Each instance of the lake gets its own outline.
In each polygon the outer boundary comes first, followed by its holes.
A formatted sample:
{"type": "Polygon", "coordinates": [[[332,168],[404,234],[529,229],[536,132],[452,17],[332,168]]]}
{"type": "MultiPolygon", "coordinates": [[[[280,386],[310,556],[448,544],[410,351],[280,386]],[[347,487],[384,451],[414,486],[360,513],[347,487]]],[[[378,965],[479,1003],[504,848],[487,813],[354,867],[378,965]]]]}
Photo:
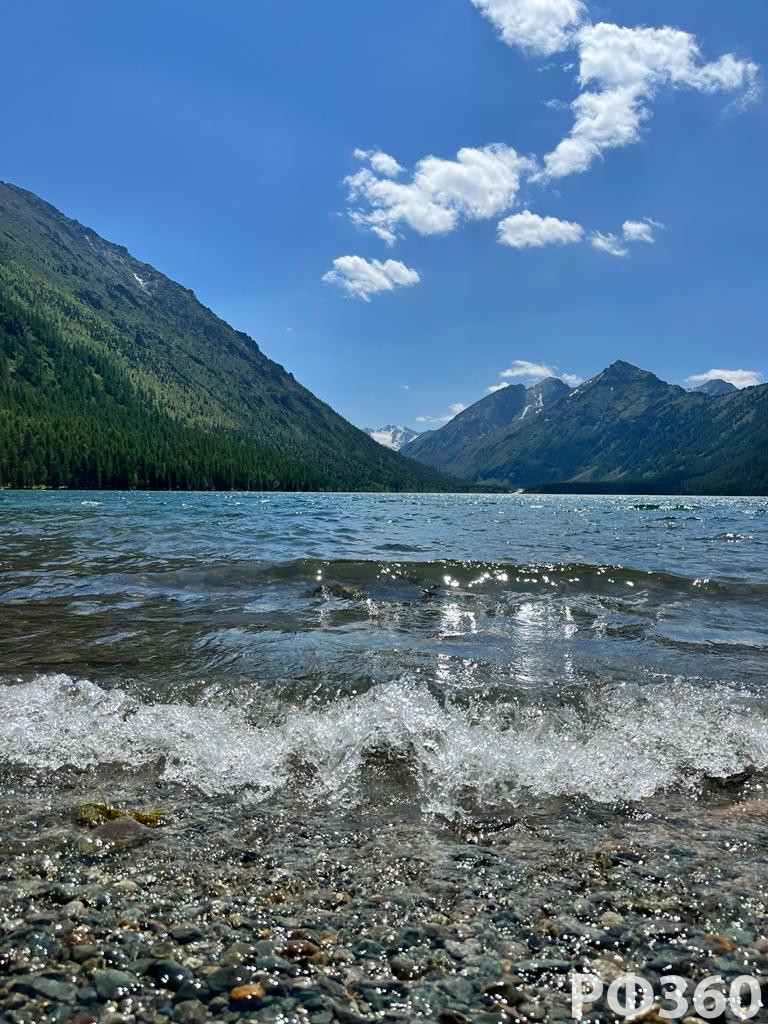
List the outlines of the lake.
{"type": "MultiPolygon", "coordinates": [[[[459,918],[515,947],[492,955],[517,963],[543,954],[576,959],[607,910],[621,917],[615,945],[649,968],[654,948],[678,945],[657,923],[668,918],[700,953],[705,935],[740,924],[733,959],[756,956],[765,904],[768,746],[768,501],[764,499],[593,496],[99,493],[0,491],[0,761],[5,852],[24,878],[41,859],[58,858],[66,875],[91,870],[70,811],[81,800],[164,808],[169,817],[152,842],[117,854],[137,877],[159,878],[158,850],[173,868],[162,897],[172,908],[190,863],[203,864],[229,901],[241,871],[262,872],[251,896],[271,928],[309,927],[318,915],[349,944],[377,929],[438,919],[450,929],[459,905],[459,918]],[[263,887],[280,888],[292,910],[264,911],[263,887]],[[352,901],[328,911],[327,893],[339,889],[352,901]],[[582,917],[581,933],[562,925],[582,917]],[[543,913],[554,925],[536,930],[543,913]]],[[[542,996],[551,1018],[561,993],[553,980],[542,996]]]]}

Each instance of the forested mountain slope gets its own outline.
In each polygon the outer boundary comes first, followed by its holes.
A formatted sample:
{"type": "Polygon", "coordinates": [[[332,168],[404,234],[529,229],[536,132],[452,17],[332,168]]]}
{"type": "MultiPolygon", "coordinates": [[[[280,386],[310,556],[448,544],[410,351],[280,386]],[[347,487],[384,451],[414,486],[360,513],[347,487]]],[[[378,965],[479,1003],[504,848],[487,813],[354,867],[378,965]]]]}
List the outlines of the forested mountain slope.
{"type": "Polygon", "coordinates": [[[0,486],[20,486],[281,489],[452,490],[455,484],[439,473],[384,448],[343,419],[265,355],[251,338],[229,326],[198,301],[193,293],[21,188],[0,183],[0,486]]]}
{"type": "MultiPolygon", "coordinates": [[[[550,490],[632,490],[693,493],[768,494],[768,384],[742,389],[687,391],[620,360],[590,380],[541,408],[535,416],[515,417],[491,431],[463,437],[459,448],[450,424],[430,436],[429,447],[415,443],[406,447],[413,455],[471,483],[515,488],[540,487],[550,490]]],[[[488,402],[487,398],[462,413],[463,417],[488,402]]]]}

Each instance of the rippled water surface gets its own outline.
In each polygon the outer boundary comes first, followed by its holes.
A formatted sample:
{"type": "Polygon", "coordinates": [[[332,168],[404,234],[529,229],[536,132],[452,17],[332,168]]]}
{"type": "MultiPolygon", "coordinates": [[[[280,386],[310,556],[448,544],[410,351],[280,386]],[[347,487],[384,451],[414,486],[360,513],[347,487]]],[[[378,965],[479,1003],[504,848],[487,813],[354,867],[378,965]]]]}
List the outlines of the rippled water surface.
{"type": "Polygon", "coordinates": [[[246,802],[307,801],[451,816],[550,806],[575,797],[596,807],[680,796],[699,800],[714,785],[760,785],[768,763],[768,504],[767,500],[553,496],[237,495],[32,493],[0,492],[0,764],[4,772],[41,785],[76,779],[177,787],[204,797],[234,796],[246,802]]]}

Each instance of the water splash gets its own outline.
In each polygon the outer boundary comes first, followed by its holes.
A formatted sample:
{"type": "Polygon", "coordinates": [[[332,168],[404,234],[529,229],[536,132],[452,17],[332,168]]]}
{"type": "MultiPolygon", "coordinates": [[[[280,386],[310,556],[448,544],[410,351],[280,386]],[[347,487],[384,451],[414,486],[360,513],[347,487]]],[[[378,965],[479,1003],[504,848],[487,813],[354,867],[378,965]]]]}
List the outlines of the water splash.
{"type": "Polygon", "coordinates": [[[69,765],[81,769],[112,765],[126,771],[147,772],[210,796],[242,792],[256,799],[299,790],[306,800],[362,801],[366,773],[375,770],[380,791],[415,792],[424,812],[452,814],[465,808],[514,806],[526,798],[585,797],[598,802],[638,801],[662,792],[681,792],[694,797],[705,778],[726,779],[750,770],[768,770],[768,705],[747,693],[725,684],[704,687],[684,678],[605,684],[545,703],[530,703],[517,699],[449,698],[407,678],[325,703],[278,710],[268,694],[254,687],[244,697],[226,702],[215,692],[206,692],[194,703],[146,704],[126,689],[108,689],[63,675],[45,675],[28,682],[0,686],[0,765],[21,767],[43,776],[69,765]]]}

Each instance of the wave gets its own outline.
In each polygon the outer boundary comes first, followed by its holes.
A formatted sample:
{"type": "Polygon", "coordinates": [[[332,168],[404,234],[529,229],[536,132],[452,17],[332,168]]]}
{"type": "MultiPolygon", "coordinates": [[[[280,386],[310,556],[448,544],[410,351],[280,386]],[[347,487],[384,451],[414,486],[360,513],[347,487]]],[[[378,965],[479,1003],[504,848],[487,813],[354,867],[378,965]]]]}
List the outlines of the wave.
{"type": "Polygon", "coordinates": [[[761,598],[768,595],[768,583],[712,576],[690,577],[671,572],[641,569],[623,565],[574,562],[537,562],[525,563],[446,559],[426,561],[363,559],[339,559],[331,560],[303,558],[279,563],[229,562],[204,568],[191,567],[174,571],[172,575],[181,584],[237,589],[245,585],[309,583],[320,589],[325,585],[343,584],[361,589],[394,585],[418,587],[434,596],[459,589],[474,592],[516,589],[551,591],[555,589],[575,591],[621,587],[715,595],[719,597],[740,596],[761,598]]]}
{"type": "Polygon", "coordinates": [[[768,768],[768,706],[751,694],[726,684],[703,687],[683,678],[599,685],[546,704],[509,700],[500,705],[477,697],[462,702],[436,693],[416,679],[403,679],[326,703],[281,708],[259,687],[235,702],[211,688],[193,703],[146,704],[126,689],[108,689],[63,675],[44,675],[30,682],[0,685],[0,765],[6,769],[24,769],[44,777],[68,766],[83,770],[115,765],[119,770],[152,772],[164,781],[212,796],[238,793],[256,801],[286,793],[311,801],[361,802],[372,776],[378,799],[388,790],[415,801],[424,812],[447,815],[483,808],[513,807],[530,798],[585,797],[598,803],[637,802],[659,793],[680,792],[695,796],[707,779],[725,779],[768,768]]]}
{"type": "Polygon", "coordinates": [[[0,585],[0,604],[51,598],[81,598],[89,594],[138,593],[143,596],[184,600],[275,588],[289,588],[301,596],[334,597],[349,600],[376,598],[399,604],[466,595],[488,595],[494,598],[513,593],[552,595],[640,595],[659,602],[680,597],[695,598],[735,599],[754,603],[768,600],[768,582],[708,576],[690,577],[666,571],[648,570],[623,565],[574,562],[539,562],[525,563],[443,559],[430,561],[304,558],[285,562],[228,561],[201,566],[197,561],[145,565],[140,573],[70,574],[54,577],[34,575],[22,580],[16,579],[3,591],[0,585]]]}

